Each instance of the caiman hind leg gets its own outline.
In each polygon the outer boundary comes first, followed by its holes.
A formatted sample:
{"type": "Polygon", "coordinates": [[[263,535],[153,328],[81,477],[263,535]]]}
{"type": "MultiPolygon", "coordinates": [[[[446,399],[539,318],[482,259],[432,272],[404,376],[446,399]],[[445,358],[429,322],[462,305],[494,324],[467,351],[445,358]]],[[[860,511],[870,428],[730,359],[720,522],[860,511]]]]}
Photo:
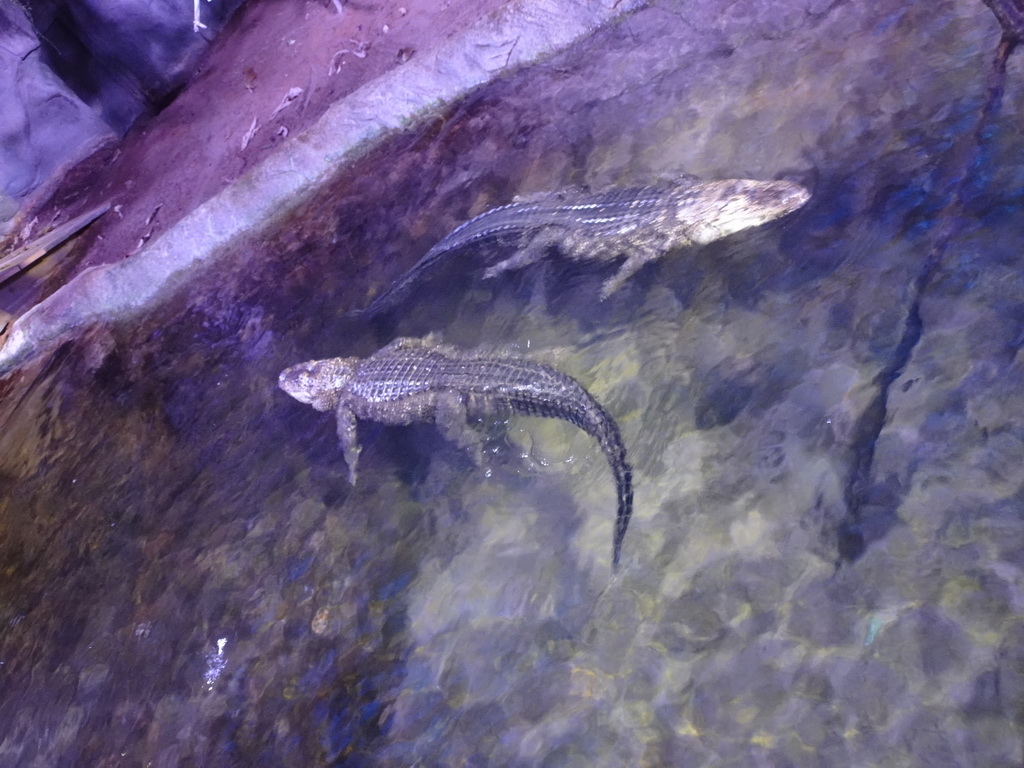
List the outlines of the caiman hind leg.
{"type": "Polygon", "coordinates": [[[465,400],[458,392],[448,391],[439,394],[435,403],[434,416],[435,423],[439,430],[445,438],[453,442],[461,449],[467,451],[477,467],[483,466],[482,450],[484,439],[482,435],[469,424],[469,416],[465,400]]]}
{"type": "Polygon", "coordinates": [[[625,282],[640,270],[643,266],[659,257],[662,252],[660,248],[654,247],[641,247],[633,246],[630,250],[628,256],[614,275],[606,280],[602,286],[600,297],[603,301],[620,289],[625,282]]]}
{"type": "Polygon", "coordinates": [[[521,246],[514,255],[488,268],[484,273],[485,278],[493,278],[507,271],[519,269],[542,260],[554,246],[558,244],[562,238],[561,228],[547,227],[537,232],[524,237],[521,246]]]}

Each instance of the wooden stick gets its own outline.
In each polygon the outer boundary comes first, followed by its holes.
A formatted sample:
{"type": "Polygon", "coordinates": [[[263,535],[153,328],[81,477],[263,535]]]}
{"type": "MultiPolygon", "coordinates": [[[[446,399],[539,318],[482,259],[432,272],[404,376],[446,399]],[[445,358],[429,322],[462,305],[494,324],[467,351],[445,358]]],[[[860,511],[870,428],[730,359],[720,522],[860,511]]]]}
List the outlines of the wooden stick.
{"type": "Polygon", "coordinates": [[[14,267],[24,269],[63,243],[105,212],[110,208],[111,203],[107,202],[59,226],[28,244],[12,252],[0,260],[0,279],[4,278],[3,272],[9,268],[14,267]]]}

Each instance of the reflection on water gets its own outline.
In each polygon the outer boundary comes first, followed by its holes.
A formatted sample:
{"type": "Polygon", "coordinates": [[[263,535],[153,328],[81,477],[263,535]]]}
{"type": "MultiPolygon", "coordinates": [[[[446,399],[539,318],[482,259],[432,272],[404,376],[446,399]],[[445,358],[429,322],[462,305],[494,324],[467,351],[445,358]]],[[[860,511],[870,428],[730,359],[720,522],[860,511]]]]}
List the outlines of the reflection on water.
{"type": "Polygon", "coordinates": [[[870,543],[857,560],[836,567],[857,424],[903,334],[909,295],[945,200],[931,199],[950,138],[972,128],[996,34],[984,7],[952,2],[896,9],[883,20],[847,5],[801,17],[715,18],[704,38],[670,4],[651,7],[560,58],[479,92],[452,114],[370,156],[270,242],[240,245],[232,271],[206,277],[139,327],[96,328],[31,371],[32,384],[4,384],[0,503],[1,763],[5,765],[959,765],[1020,764],[1024,690],[1024,630],[1019,620],[1024,559],[1021,340],[1019,99],[1012,82],[964,203],[962,225],[920,306],[923,334],[890,393],[861,510],[870,543]],[[605,303],[594,299],[611,270],[554,260],[490,282],[451,262],[422,284],[387,327],[348,317],[459,222],[520,192],[647,175],[664,167],[712,176],[800,174],[816,188],[810,206],[789,221],[650,264],[605,303]],[[276,374],[299,359],[368,354],[394,336],[434,331],[457,346],[502,345],[578,377],[618,421],[635,467],[636,503],[619,577],[608,579],[614,491],[601,453],[586,435],[558,421],[516,418],[487,428],[484,471],[427,425],[399,428],[361,423],[360,483],[350,487],[331,420],[278,391],[276,374]]]}

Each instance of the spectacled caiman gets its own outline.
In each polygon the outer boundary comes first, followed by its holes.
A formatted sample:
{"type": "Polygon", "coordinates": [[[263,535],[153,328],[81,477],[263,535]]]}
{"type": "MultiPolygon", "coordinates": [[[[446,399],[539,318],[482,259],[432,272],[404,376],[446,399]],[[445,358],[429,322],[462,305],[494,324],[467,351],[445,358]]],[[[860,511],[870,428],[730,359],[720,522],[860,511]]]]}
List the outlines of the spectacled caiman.
{"type": "Polygon", "coordinates": [[[792,181],[762,181],[739,179],[705,181],[690,175],[640,186],[614,187],[593,193],[574,189],[536,194],[487,211],[463,224],[433,246],[407,273],[359,313],[372,317],[391,310],[407,296],[413,284],[453,251],[485,239],[511,237],[517,250],[512,256],[488,268],[484,274],[487,278],[540,261],[553,247],[572,260],[609,262],[624,256],[620,269],[602,285],[601,298],[606,299],[643,266],[673,248],[707,244],[745,229],[767,223],[801,207],[811,197],[807,189],[792,181]]]}
{"type": "Polygon", "coordinates": [[[479,463],[481,439],[469,425],[467,419],[509,412],[568,420],[595,438],[608,459],[615,480],[618,504],[613,543],[613,567],[618,567],[622,544],[633,508],[632,473],[617,424],[578,381],[548,366],[515,357],[466,352],[449,345],[401,337],[367,358],[338,358],[310,361],[290,367],[281,372],[278,385],[294,398],[324,412],[335,412],[337,428],[351,483],[355,483],[360,447],[357,437],[357,419],[372,420],[393,426],[434,421],[443,434],[461,447],[474,449],[479,463]]]}

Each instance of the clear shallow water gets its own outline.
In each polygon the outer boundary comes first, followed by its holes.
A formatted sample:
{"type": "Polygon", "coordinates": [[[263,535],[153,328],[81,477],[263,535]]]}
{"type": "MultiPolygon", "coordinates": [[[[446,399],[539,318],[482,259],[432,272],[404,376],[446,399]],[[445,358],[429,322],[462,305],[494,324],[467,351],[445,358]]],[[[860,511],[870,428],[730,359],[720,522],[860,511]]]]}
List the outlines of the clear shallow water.
{"type": "Polygon", "coordinates": [[[912,283],[937,235],[956,141],[973,130],[997,33],[982,4],[878,5],[858,12],[844,5],[797,14],[691,17],[669,4],[644,11],[558,59],[476,93],[450,115],[396,139],[359,165],[272,240],[247,245],[140,326],[89,331],[4,397],[0,559],[1,764],[50,765],[1001,765],[1021,763],[1024,647],[1020,618],[1024,542],[1020,364],[1022,322],[1018,64],[1013,60],[1004,110],[970,169],[962,223],[920,305],[924,333],[890,394],[860,512],[867,548],[837,568],[850,474],[864,446],[857,428],[903,335],[912,283]],[[814,187],[814,200],[791,220],[696,251],[667,255],[604,304],[595,300],[606,270],[557,263],[484,282],[455,262],[423,283],[395,322],[370,327],[347,316],[461,221],[520,192],[631,180],[674,169],[710,176],[796,176],[814,187]],[[609,578],[614,494],[606,462],[589,437],[560,422],[524,419],[492,426],[483,470],[425,425],[400,430],[364,423],[359,485],[349,487],[330,418],[294,402],[275,387],[279,370],[301,359],[372,352],[393,336],[434,331],[456,345],[510,347],[579,378],[619,421],[635,469],[636,505],[619,578],[609,578]]]}

